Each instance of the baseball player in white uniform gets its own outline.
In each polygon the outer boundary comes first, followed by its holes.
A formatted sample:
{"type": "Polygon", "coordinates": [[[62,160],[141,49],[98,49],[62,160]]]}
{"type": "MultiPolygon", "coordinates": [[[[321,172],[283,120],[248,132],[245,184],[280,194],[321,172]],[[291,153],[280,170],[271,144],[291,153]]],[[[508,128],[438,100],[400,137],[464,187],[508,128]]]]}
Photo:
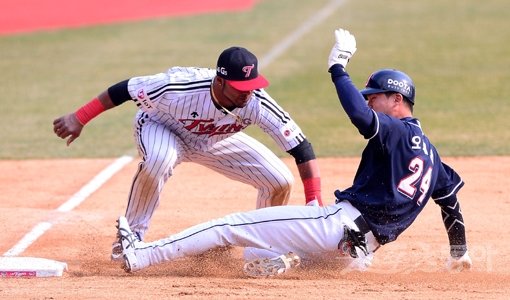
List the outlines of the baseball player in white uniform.
{"type": "MultiPolygon", "coordinates": [[[[57,118],[53,123],[55,135],[67,140],[67,146],[79,137],[85,124],[104,111],[131,100],[140,108],[136,115],[134,123],[134,136],[142,159],[133,180],[125,215],[131,228],[139,240],[143,240],[144,234],[148,230],[151,218],[159,203],[161,192],[165,183],[172,174],[174,168],[182,162],[194,162],[216,171],[231,179],[249,184],[258,190],[256,208],[287,204],[294,179],[291,172],[281,160],[265,146],[241,131],[250,125],[256,125],[272,137],[279,146],[294,157],[304,187],[306,204],[322,205],[320,176],[313,149],[300,128],[287,112],[280,107],[264,89],[270,83],[258,72],[256,56],[243,47],[230,47],[222,52],[218,59],[216,69],[189,67],[172,67],[164,73],[130,78],[113,85],[76,111],[57,118]]],[[[118,260],[122,253],[118,239],[112,246],[112,259],[118,260]]]]}

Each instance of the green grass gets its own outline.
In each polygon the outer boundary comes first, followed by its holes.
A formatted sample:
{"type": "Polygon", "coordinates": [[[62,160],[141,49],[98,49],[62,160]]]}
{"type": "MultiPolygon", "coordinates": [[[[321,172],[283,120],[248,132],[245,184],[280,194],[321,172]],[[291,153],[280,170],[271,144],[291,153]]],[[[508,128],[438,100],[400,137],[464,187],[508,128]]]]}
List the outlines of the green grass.
{"type": "MultiPolygon", "coordinates": [[[[510,134],[506,129],[510,106],[507,99],[510,92],[510,27],[506,18],[510,5],[507,0],[472,1],[445,1],[441,0],[419,1],[388,0],[384,1],[350,0],[339,8],[332,16],[315,27],[283,55],[262,70],[272,84],[267,90],[293,116],[313,144],[318,156],[357,156],[366,144],[341,109],[327,70],[327,58],[334,39],[333,30],[338,27],[347,28],[357,36],[358,50],[347,68],[357,86],[361,88],[370,73],[380,68],[391,67],[400,69],[412,76],[417,87],[415,114],[422,122],[423,128],[444,156],[510,155],[510,134]]],[[[131,127],[135,106],[129,103],[105,113],[88,124],[80,137],[69,148],[51,132],[53,119],[78,107],[112,84],[132,76],[161,72],[174,65],[214,67],[218,54],[226,47],[236,44],[249,48],[261,58],[330,0],[260,1],[251,12],[217,14],[180,18],[166,18],[147,21],[0,37],[0,84],[2,115],[0,122],[0,159],[52,158],[57,157],[114,157],[135,151],[131,127]]],[[[247,130],[280,155],[284,155],[272,141],[255,127],[247,130]]]]}

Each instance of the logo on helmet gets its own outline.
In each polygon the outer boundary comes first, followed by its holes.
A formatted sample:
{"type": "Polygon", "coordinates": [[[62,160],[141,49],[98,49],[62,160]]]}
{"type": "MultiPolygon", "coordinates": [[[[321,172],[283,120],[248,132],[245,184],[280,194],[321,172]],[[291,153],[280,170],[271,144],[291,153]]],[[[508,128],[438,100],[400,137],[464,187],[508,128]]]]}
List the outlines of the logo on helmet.
{"type": "Polygon", "coordinates": [[[407,82],[403,81],[395,80],[390,78],[387,80],[387,84],[392,87],[405,92],[408,93],[412,92],[411,91],[411,87],[408,84],[407,82]]]}

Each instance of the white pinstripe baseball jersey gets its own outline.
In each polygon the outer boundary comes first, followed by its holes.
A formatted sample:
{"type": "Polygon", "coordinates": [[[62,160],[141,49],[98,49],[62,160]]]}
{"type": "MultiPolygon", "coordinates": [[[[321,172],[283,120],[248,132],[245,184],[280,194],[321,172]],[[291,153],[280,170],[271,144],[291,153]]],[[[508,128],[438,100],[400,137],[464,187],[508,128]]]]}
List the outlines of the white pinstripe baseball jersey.
{"type": "Polygon", "coordinates": [[[242,108],[237,108],[232,111],[237,117],[225,113],[215,107],[212,100],[210,90],[212,80],[216,75],[215,70],[206,68],[184,67],[172,67],[165,73],[131,78],[128,83],[128,90],[138,107],[145,112],[151,120],[164,124],[183,140],[186,145],[194,149],[206,151],[217,142],[230,136],[252,124],[257,125],[265,132],[269,134],[283,150],[287,151],[295,147],[305,139],[303,132],[290,116],[262,89],[254,91],[248,104],[242,108]]]}

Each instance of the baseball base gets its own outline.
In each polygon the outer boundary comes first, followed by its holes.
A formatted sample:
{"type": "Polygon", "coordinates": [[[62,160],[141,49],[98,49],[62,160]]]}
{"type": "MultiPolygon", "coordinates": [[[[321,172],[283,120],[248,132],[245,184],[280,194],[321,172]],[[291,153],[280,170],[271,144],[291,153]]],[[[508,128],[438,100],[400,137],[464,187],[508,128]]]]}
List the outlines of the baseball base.
{"type": "Polygon", "coordinates": [[[61,277],[64,270],[67,271],[67,264],[62,262],[43,258],[29,257],[0,257],[0,278],[15,277],[61,277]]]}

